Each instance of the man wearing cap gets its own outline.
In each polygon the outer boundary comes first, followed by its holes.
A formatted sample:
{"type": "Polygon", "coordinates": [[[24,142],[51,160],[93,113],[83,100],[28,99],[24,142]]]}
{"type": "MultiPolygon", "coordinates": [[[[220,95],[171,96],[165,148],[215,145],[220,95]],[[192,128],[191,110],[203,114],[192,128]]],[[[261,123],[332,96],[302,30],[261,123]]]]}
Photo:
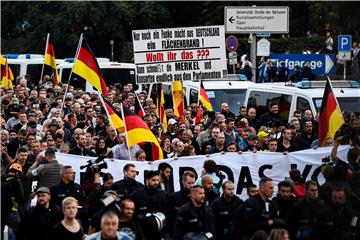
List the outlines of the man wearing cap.
{"type": "Polygon", "coordinates": [[[177,121],[173,118],[170,118],[168,121],[168,128],[167,126],[168,131],[165,133],[164,133],[165,135],[170,137],[172,141],[176,136],[177,125],[177,121]]]}
{"type": "Polygon", "coordinates": [[[132,198],[135,204],[135,211],[134,215],[139,222],[143,227],[145,239],[150,239],[157,240],[162,238],[164,234],[164,229],[159,229],[156,223],[156,216],[153,215],[157,213],[162,213],[166,216],[168,211],[167,202],[167,197],[165,191],[159,189],[160,180],[160,176],[158,171],[148,171],[146,175],[146,184],[145,188],[136,191],[132,196],[132,198]]]}
{"type": "Polygon", "coordinates": [[[37,200],[37,204],[28,211],[21,220],[18,232],[17,239],[20,240],[46,240],[50,239],[50,235],[53,227],[59,222],[61,221],[61,215],[59,206],[51,205],[50,202],[51,197],[49,188],[45,187],[41,187],[36,190],[37,200]]]}
{"type": "Polygon", "coordinates": [[[257,136],[259,140],[257,144],[257,150],[258,148],[261,152],[262,151],[268,150],[268,133],[267,133],[264,131],[260,131],[257,135],[257,136]]]}

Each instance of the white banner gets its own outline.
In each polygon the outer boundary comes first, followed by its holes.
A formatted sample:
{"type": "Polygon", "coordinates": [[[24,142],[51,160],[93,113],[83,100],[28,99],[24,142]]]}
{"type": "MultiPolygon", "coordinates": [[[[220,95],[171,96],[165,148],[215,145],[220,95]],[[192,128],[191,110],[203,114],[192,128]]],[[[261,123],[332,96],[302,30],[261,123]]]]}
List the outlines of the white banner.
{"type": "Polygon", "coordinates": [[[159,82],[166,82],[192,80],[217,79],[223,78],[227,73],[225,49],[225,37],[224,26],[221,25],[217,26],[206,26],[196,27],[176,28],[141,30],[132,30],[134,54],[134,59],[136,66],[136,82],[139,84],[159,82]]]}
{"type": "MultiPolygon", "coordinates": [[[[259,152],[255,153],[247,152],[241,154],[235,153],[215,154],[207,156],[196,156],[162,160],[151,162],[144,162],[106,159],[108,167],[101,172],[110,172],[114,177],[115,182],[123,178],[123,167],[128,163],[133,163],[139,173],[136,179],[144,184],[144,172],[147,170],[156,170],[160,162],[168,162],[173,168],[173,173],[171,177],[173,182],[175,191],[180,190],[181,178],[182,173],[187,170],[191,170],[199,176],[205,160],[212,159],[219,165],[220,170],[224,172],[227,179],[232,180],[236,186],[236,193],[244,199],[246,199],[246,188],[247,184],[252,183],[258,185],[260,179],[264,176],[274,179],[275,190],[274,194],[276,194],[277,184],[290,175],[288,173],[291,168],[298,168],[302,173],[304,180],[314,180],[323,183],[324,179],[320,171],[320,167],[322,163],[322,158],[330,155],[331,147],[323,147],[325,148],[312,149],[290,153],[285,156],[281,153],[259,152]]],[[[80,184],[80,173],[85,172],[86,168],[80,171],[80,166],[86,165],[88,160],[94,160],[95,158],[71,155],[58,153],[57,158],[60,164],[73,166],[76,173],[76,182],[80,184]]],[[[350,146],[340,146],[338,150],[338,157],[343,160],[347,159],[347,153],[350,146]]]]}

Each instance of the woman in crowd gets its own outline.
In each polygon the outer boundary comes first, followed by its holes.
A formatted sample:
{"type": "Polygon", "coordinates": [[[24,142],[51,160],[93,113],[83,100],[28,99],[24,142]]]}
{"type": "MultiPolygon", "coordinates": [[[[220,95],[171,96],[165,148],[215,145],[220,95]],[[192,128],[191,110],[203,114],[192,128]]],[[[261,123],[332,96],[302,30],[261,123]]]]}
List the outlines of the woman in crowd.
{"type": "Polygon", "coordinates": [[[113,152],[112,154],[111,148],[108,147],[104,137],[102,136],[100,136],[96,142],[95,149],[91,150],[97,155],[95,156],[105,156],[109,158],[112,158],[113,156],[113,152]]]}

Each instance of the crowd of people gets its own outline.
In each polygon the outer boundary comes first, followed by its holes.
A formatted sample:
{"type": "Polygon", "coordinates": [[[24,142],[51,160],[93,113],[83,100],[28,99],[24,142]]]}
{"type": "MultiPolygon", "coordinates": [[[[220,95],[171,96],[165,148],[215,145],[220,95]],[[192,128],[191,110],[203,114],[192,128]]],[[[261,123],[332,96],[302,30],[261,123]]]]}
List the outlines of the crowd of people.
{"type": "MultiPolygon", "coordinates": [[[[326,146],[333,146],[330,163],[323,164],[321,170],[327,182],[321,185],[312,180],[304,181],[298,169],[290,169],[289,178],[279,183],[277,196],[273,198],[274,184],[270,178],[262,178],[258,185],[250,184],[248,188],[248,199],[241,199],[236,196],[234,183],[225,179],[214,161],[206,160],[199,178],[191,171],[183,172],[181,190],[175,192],[168,179],[172,172],[172,166],[165,162],[161,163],[157,171],[147,171],[144,183],[136,179],[137,174],[135,164],[126,164],[123,170],[124,178],[116,181],[110,173],[100,173],[99,165],[89,166],[81,185],[74,182],[74,168],[70,165],[61,165],[56,158],[56,152],[103,158],[113,158],[117,160],[154,161],[151,146],[138,144],[128,148],[125,132],[118,132],[111,125],[97,93],[89,93],[69,85],[55,86],[51,78],[47,75],[39,86],[28,86],[30,76],[16,78],[15,89],[1,89],[1,161],[2,183],[1,219],[2,233],[6,224],[9,239],[68,239],[195,239],[359,239],[360,177],[359,165],[360,147],[360,125],[359,112],[343,111],[345,123],[338,132],[335,139],[326,139],[326,146]],[[337,159],[337,149],[340,144],[351,144],[347,159],[337,159]],[[31,200],[37,196],[36,206],[31,206],[31,200]]],[[[165,133],[156,112],[155,99],[151,99],[145,90],[136,96],[132,84],[122,85],[118,83],[110,87],[107,99],[114,107],[120,110],[120,104],[134,111],[137,97],[145,112],[143,119],[159,141],[165,158],[232,152],[263,151],[284,153],[320,147],[317,138],[318,122],[311,110],[295,111],[287,123],[280,114],[277,102],[271,102],[267,113],[258,117],[256,108],[241,107],[237,114],[230,111],[227,103],[223,103],[219,112],[203,111],[200,122],[196,120],[197,104],[192,104],[186,108],[183,117],[176,117],[172,108],[166,108],[167,128],[165,133]]]]}

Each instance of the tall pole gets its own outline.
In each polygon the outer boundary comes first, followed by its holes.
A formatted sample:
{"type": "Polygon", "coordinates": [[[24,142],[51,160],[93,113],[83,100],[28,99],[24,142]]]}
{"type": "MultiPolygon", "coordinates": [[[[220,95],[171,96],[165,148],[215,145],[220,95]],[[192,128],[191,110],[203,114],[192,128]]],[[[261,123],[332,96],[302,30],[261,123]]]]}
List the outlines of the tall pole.
{"type": "Polygon", "coordinates": [[[252,73],[253,74],[252,81],[255,82],[256,82],[257,63],[256,58],[256,34],[251,33],[249,39],[250,37],[252,41],[251,42],[250,54],[250,58],[253,64],[252,73]]]}
{"type": "Polygon", "coordinates": [[[126,145],[128,149],[128,153],[130,161],[131,160],[133,160],[131,154],[131,150],[129,144],[127,131],[126,124],[126,120],[125,118],[123,105],[124,104],[120,103],[121,111],[122,118],[124,123],[125,135],[126,141],[126,145]]]}
{"type": "Polygon", "coordinates": [[[76,51],[75,58],[72,69],[71,70],[68,80],[66,89],[64,95],[62,103],[61,109],[63,109],[65,101],[66,96],[69,86],[69,85],[71,78],[73,70],[73,68],[75,64],[76,63],[80,48],[82,44],[83,38],[83,32],[80,37],[78,46],[76,51]]]}
{"type": "Polygon", "coordinates": [[[40,86],[42,84],[43,74],[44,70],[45,60],[47,50],[50,36],[50,32],[49,34],[48,32],[47,37],[45,50],[44,57],[44,62],[43,62],[41,74],[39,82],[40,86]]]}

